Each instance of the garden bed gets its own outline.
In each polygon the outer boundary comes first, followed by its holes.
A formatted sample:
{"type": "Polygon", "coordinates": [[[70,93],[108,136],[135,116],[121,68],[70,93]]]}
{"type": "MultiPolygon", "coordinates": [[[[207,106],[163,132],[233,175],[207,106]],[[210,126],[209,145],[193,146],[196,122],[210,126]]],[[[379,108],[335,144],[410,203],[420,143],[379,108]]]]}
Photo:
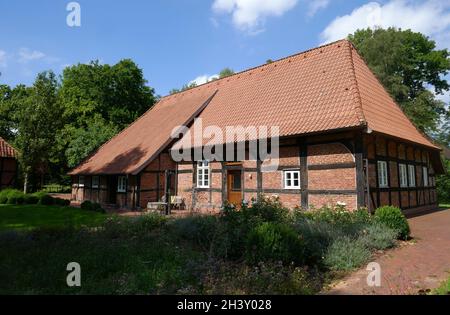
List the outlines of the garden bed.
{"type": "MultiPolygon", "coordinates": [[[[265,199],[249,208],[244,206],[238,211],[230,206],[225,207],[220,216],[195,216],[183,218],[168,218],[152,214],[133,218],[113,216],[109,217],[96,212],[70,208],[49,207],[40,209],[32,206],[2,206],[0,210],[9,211],[36,212],[36,217],[54,216],[57,212],[57,217],[72,216],[78,217],[78,213],[89,214],[89,219],[78,220],[78,224],[68,223],[44,224],[39,228],[24,232],[10,231],[0,233],[0,251],[5,254],[0,258],[1,274],[0,294],[22,293],[45,294],[222,294],[314,294],[320,292],[325,284],[339,276],[368,262],[376,251],[394,247],[401,231],[390,224],[400,219],[396,210],[382,210],[377,217],[372,217],[364,210],[349,212],[342,208],[330,209],[326,208],[308,212],[287,210],[276,200],[265,199]],[[70,288],[65,285],[66,265],[74,261],[80,263],[82,271],[82,287],[70,288]]],[[[4,227],[15,228],[14,224],[8,223],[4,227]]],[[[39,223],[29,225],[36,228],[39,223]]]]}

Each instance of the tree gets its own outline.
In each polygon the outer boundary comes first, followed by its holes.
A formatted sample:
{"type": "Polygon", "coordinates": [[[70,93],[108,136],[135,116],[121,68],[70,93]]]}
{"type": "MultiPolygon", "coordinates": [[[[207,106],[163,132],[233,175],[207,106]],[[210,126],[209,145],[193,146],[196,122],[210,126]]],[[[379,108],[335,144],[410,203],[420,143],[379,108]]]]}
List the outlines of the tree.
{"type": "Polygon", "coordinates": [[[227,67],[227,68],[222,69],[219,74],[219,77],[220,79],[223,78],[233,75],[235,73],[234,70],[231,69],[227,67]]]}
{"type": "Polygon", "coordinates": [[[80,126],[85,126],[84,122],[86,118],[91,118],[97,114],[122,129],[138,118],[155,103],[154,90],[147,85],[142,72],[133,61],[126,59],[112,66],[108,65],[102,65],[98,61],[94,61],[89,64],[79,64],[65,69],[63,73],[61,90],[59,97],[65,109],[65,116],[71,121],[77,121],[80,126]]]}
{"type": "Polygon", "coordinates": [[[387,29],[371,29],[359,30],[349,36],[349,40],[353,43],[370,68],[374,72],[381,82],[413,122],[422,130],[428,133],[438,131],[440,119],[446,113],[445,104],[440,101],[436,100],[429,88],[433,89],[438,94],[449,90],[449,83],[443,78],[450,69],[449,53],[447,49],[437,50],[435,42],[420,33],[392,28],[387,29]]]}
{"type": "Polygon", "coordinates": [[[113,124],[106,121],[99,115],[95,115],[94,117],[90,118],[86,122],[87,128],[77,128],[71,125],[67,125],[65,129],[62,131],[62,135],[68,137],[69,139],[65,155],[67,159],[68,166],[71,168],[77,165],[87,156],[94,151],[104,143],[113,137],[119,130],[119,128],[113,124]]]}
{"type": "MultiPolygon", "coordinates": [[[[206,83],[220,79],[227,77],[234,74],[235,73],[232,69],[228,68],[225,68],[221,70],[218,76],[215,76],[211,78],[212,79],[206,81],[206,83]]],[[[171,95],[184,91],[188,90],[192,88],[197,87],[197,83],[195,82],[190,82],[189,84],[185,84],[181,89],[175,88],[170,90],[169,93],[171,95]]]]}
{"type": "Polygon", "coordinates": [[[12,107],[11,105],[12,89],[7,85],[0,85],[0,137],[1,137],[10,141],[13,137],[13,122],[11,118],[12,107]]]}
{"type": "Polygon", "coordinates": [[[102,144],[131,123],[153,106],[156,100],[153,89],[148,86],[141,69],[131,60],[125,59],[114,65],[102,65],[98,61],[94,61],[89,64],[79,64],[65,69],[63,73],[61,87],[58,98],[64,109],[64,117],[67,123],[58,136],[58,147],[60,152],[64,152],[69,167],[75,166],[88,155],[102,144]]]}
{"type": "Polygon", "coordinates": [[[17,136],[14,143],[20,153],[19,158],[19,162],[24,175],[24,191],[27,192],[28,186],[28,181],[31,175],[38,174],[42,185],[44,176],[48,170],[52,158],[56,150],[56,134],[62,127],[63,121],[61,120],[63,109],[57,99],[57,94],[59,85],[54,72],[43,72],[38,75],[32,87],[28,88],[21,87],[21,98],[15,102],[16,107],[15,118],[17,122],[17,136]]]}

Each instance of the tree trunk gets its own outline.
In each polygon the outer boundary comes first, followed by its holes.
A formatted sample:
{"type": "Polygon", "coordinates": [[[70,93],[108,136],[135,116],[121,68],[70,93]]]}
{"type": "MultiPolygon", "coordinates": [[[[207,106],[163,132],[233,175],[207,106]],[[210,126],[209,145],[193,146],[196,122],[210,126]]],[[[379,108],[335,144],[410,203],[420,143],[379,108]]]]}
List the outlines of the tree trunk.
{"type": "Polygon", "coordinates": [[[25,194],[27,194],[28,186],[28,174],[26,171],[24,178],[24,185],[23,190],[25,194]]]}

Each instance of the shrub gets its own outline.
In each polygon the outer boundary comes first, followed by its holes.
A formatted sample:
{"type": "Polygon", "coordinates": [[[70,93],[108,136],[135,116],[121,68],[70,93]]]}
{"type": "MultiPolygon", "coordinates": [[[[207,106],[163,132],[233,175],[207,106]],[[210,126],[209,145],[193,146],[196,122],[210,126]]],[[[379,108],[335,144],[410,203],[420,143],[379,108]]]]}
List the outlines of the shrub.
{"type": "Polygon", "coordinates": [[[65,207],[70,206],[70,200],[59,198],[54,198],[54,203],[59,206],[65,207]]]}
{"type": "Polygon", "coordinates": [[[15,199],[19,196],[23,196],[24,195],[23,192],[20,191],[15,189],[5,189],[1,191],[0,192],[0,204],[16,204],[17,203],[17,199],[15,199]],[[11,197],[14,197],[11,199],[11,203],[7,200],[11,197]]]}
{"type": "Polygon", "coordinates": [[[311,295],[320,291],[322,283],[318,277],[313,277],[307,269],[290,265],[286,266],[280,263],[261,263],[256,266],[250,266],[242,263],[241,264],[213,261],[205,266],[205,263],[200,267],[208,269],[204,272],[200,272],[206,276],[201,277],[201,283],[202,291],[198,292],[187,289],[182,289],[177,292],[179,294],[199,294],[230,295],[259,295],[270,294],[293,295],[311,295]]]}
{"type": "Polygon", "coordinates": [[[54,198],[51,196],[47,194],[41,194],[39,198],[39,204],[44,205],[53,205],[55,202],[54,198]]]}
{"type": "Polygon", "coordinates": [[[93,209],[93,203],[91,201],[87,200],[86,200],[82,202],[80,206],[81,208],[81,209],[85,210],[90,211],[93,209]]]}
{"type": "Polygon", "coordinates": [[[362,231],[359,238],[362,243],[369,249],[374,250],[382,250],[393,247],[395,245],[395,241],[398,233],[393,229],[389,227],[382,223],[376,222],[374,224],[367,226],[367,228],[362,231]]]}
{"type": "Polygon", "coordinates": [[[286,224],[270,222],[264,222],[249,232],[247,243],[247,253],[246,251],[247,260],[252,263],[257,263],[263,261],[280,261],[288,263],[294,262],[298,264],[303,264],[305,247],[303,241],[293,228],[286,224]]]}
{"type": "Polygon", "coordinates": [[[281,203],[277,197],[266,197],[262,196],[258,202],[254,202],[251,206],[243,205],[241,211],[243,215],[247,217],[247,219],[251,219],[255,221],[268,222],[286,222],[288,217],[289,211],[287,208],[283,207],[281,203]]]}
{"type": "Polygon", "coordinates": [[[171,222],[170,226],[174,231],[177,236],[181,239],[193,241],[195,243],[205,249],[210,249],[213,241],[218,231],[218,218],[215,216],[204,216],[196,215],[183,218],[177,219],[171,222]]]}
{"type": "Polygon", "coordinates": [[[325,254],[329,245],[336,239],[345,235],[342,229],[334,225],[327,222],[314,220],[306,218],[302,218],[297,220],[294,224],[295,229],[304,239],[306,247],[305,258],[307,263],[312,264],[316,264],[320,262],[325,254]]]}
{"type": "Polygon", "coordinates": [[[325,265],[332,270],[343,270],[348,271],[356,268],[367,262],[371,255],[370,251],[362,242],[357,239],[353,239],[347,236],[338,238],[334,241],[328,249],[325,256],[324,261],[325,265]]]}
{"type": "Polygon", "coordinates": [[[404,240],[408,239],[410,234],[410,230],[408,222],[406,218],[399,208],[394,207],[390,206],[385,206],[380,208],[376,209],[374,218],[379,222],[380,222],[393,229],[398,233],[398,238],[404,240]]]}
{"type": "Polygon", "coordinates": [[[102,213],[106,213],[106,212],[99,203],[92,203],[91,208],[91,210],[97,212],[102,213]]]}
{"type": "Polygon", "coordinates": [[[26,194],[25,197],[25,204],[37,204],[39,202],[39,198],[37,196],[30,194],[26,194]]]}
{"type": "Polygon", "coordinates": [[[25,200],[25,195],[23,192],[16,190],[10,190],[6,193],[7,199],[6,203],[12,205],[23,204],[25,200]]]}

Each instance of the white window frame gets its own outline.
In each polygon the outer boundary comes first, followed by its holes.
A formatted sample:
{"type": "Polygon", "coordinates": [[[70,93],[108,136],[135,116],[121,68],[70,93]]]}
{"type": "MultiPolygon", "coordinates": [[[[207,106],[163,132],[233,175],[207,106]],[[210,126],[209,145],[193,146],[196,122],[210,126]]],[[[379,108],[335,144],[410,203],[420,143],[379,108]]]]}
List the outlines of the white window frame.
{"type": "Polygon", "coordinates": [[[399,164],[399,173],[400,183],[400,187],[404,188],[408,187],[408,172],[407,165],[402,163],[403,164],[399,164]]]}
{"type": "Polygon", "coordinates": [[[379,161],[377,162],[378,170],[378,184],[380,188],[388,188],[389,186],[388,179],[388,175],[387,162],[385,161],[379,161]]]}
{"type": "Polygon", "coordinates": [[[92,188],[94,189],[98,189],[99,187],[100,181],[99,176],[92,176],[92,188]],[[95,180],[96,178],[96,182],[95,184],[95,180]]]}
{"type": "Polygon", "coordinates": [[[429,180],[428,167],[423,166],[425,167],[422,168],[422,172],[423,182],[424,187],[428,187],[429,185],[429,180]]]}
{"type": "Polygon", "coordinates": [[[81,175],[80,175],[78,179],[78,187],[80,188],[84,188],[85,186],[85,176],[81,175]]]}
{"type": "Polygon", "coordinates": [[[211,174],[209,161],[205,160],[206,161],[198,161],[197,164],[197,188],[210,188],[211,174]]]}
{"type": "Polygon", "coordinates": [[[414,165],[408,165],[408,179],[409,187],[416,187],[416,169],[414,165]]]}
{"type": "Polygon", "coordinates": [[[284,189],[300,189],[301,185],[300,178],[300,170],[296,169],[291,169],[293,170],[283,170],[283,183],[284,189]],[[296,180],[296,176],[298,180],[298,185],[295,185],[294,182],[296,180]]]}
{"type": "Polygon", "coordinates": [[[120,176],[118,177],[117,188],[117,192],[120,193],[126,193],[127,187],[127,180],[126,176],[120,176]]]}

